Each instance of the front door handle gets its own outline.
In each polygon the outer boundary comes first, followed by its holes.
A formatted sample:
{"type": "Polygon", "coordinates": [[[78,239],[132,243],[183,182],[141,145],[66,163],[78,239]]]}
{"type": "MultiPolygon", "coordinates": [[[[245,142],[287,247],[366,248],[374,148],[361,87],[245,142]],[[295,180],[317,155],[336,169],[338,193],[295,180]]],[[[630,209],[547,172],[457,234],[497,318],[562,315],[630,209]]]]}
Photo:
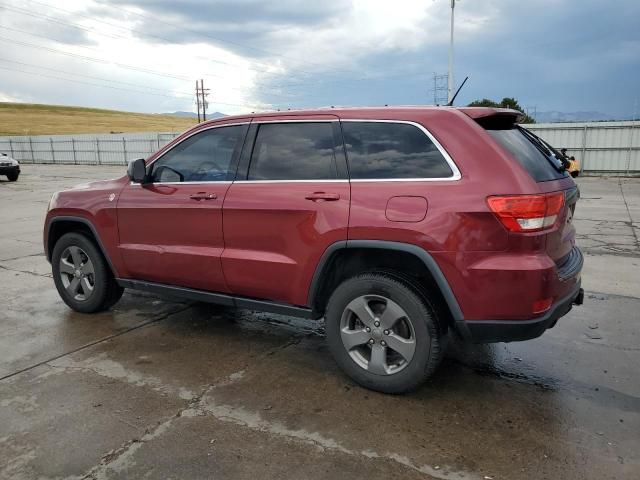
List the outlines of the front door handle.
{"type": "Polygon", "coordinates": [[[190,195],[190,199],[201,201],[199,200],[212,200],[217,199],[217,195],[215,193],[199,192],[198,193],[190,195]]]}
{"type": "Polygon", "coordinates": [[[331,193],[319,192],[315,192],[308,195],[304,198],[315,202],[318,201],[336,201],[340,199],[340,194],[331,193]]]}

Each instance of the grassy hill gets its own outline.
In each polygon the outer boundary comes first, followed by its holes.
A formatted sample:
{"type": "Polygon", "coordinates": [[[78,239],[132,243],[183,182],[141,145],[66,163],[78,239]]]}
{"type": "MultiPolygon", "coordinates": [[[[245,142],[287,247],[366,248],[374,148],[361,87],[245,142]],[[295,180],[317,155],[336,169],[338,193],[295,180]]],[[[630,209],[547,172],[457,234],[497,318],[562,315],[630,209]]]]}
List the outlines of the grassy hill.
{"type": "Polygon", "coordinates": [[[48,105],[0,102],[0,136],[7,135],[45,135],[87,133],[110,133],[160,131],[183,131],[196,123],[196,119],[169,115],[146,114],[90,108],[48,105]]]}

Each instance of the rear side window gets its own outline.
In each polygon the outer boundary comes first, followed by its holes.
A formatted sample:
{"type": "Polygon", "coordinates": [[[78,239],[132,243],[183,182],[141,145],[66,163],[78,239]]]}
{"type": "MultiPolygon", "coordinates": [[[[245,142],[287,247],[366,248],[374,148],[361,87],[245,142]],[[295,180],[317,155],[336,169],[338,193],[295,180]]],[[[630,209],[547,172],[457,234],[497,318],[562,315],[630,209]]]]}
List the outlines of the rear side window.
{"type": "Polygon", "coordinates": [[[248,180],[329,180],[337,178],[336,165],[334,147],[335,143],[332,124],[328,122],[300,123],[263,124],[259,126],[252,154],[248,175],[248,180]]]}
{"type": "Polygon", "coordinates": [[[522,165],[536,182],[541,182],[559,179],[568,175],[560,167],[559,160],[545,147],[537,146],[534,140],[529,138],[517,127],[509,129],[488,129],[487,132],[522,165]]]}
{"type": "Polygon", "coordinates": [[[453,176],[453,172],[443,155],[427,135],[416,126],[402,123],[376,122],[342,122],[343,135],[348,158],[350,177],[354,179],[399,179],[422,178],[445,178],[453,176]]]}

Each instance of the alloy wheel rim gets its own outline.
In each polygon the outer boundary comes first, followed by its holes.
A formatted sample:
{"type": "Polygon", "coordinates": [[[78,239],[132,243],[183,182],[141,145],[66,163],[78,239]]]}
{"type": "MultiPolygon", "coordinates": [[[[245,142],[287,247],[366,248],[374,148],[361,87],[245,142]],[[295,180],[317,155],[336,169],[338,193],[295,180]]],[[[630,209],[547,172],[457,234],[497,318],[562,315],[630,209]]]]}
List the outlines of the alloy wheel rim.
{"type": "Polygon", "coordinates": [[[95,272],[93,264],[87,253],[81,248],[77,246],[70,246],[63,251],[59,261],[59,273],[62,284],[68,294],[76,301],[87,301],[93,293],[95,288],[95,272]]]}
{"type": "Polygon", "coordinates": [[[346,307],[341,317],[340,328],[341,339],[344,347],[354,362],[367,371],[379,375],[391,375],[399,372],[408,366],[415,354],[416,344],[416,336],[411,320],[403,308],[389,298],[379,295],[362,295],[351,301],[346,307]]]}

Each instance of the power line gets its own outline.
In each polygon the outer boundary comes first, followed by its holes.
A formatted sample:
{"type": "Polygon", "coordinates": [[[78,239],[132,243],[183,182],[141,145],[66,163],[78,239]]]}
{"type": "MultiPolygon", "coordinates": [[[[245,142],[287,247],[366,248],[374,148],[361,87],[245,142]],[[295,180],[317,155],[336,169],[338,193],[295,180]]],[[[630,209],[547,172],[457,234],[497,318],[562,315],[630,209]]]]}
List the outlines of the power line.
{"type": "MultiPolygon", "coordinates": [[[[181,26],[152,16],[130,11],[126,9],[118,8],[109,5],[110,8],[124,11],[129,14],[135,15],[139,17],[152,19],[157,22],[165,24],[181,30],[187,31],[199,36],[213,39],[225,43],[241,46],[244,46],[240,43],[228,41],[200,32],[186,28],[181,26]]],[[[141,32],[135,31],[129,28],[99,19],[92,16],[56,7],[49,4],[33,0],[28,0],[29,2],[34,3],[91,20],[132,33],[142,34],[141,32]]],[[[267,74],[280,76],[289,74],[286,72],[275,72],[271,70],[245,66],[237,65],[210,57],[190,54],[191,57],[222,64],[235,68],[245,69],[267,74]]],[[[96,34],[97,31],[71,22],[66,22],[59,19],[53,19],[58,23],[66,25],[96,34]]],[[[144,33],[144,36],[160,39],[174,44],[174,39],[151,33],[144,33]]],[[[34,17],[39,15],[17,7],[8,7],[15,10],[21,10],[17,13],[24,13],[34,17]]],[[[360,74],[360,71],[350,70],[334,70],[333,73],[355,73],[360,74]]],[[[120,38],[129,40],[129,37],[98,32],[98,33],[115,38],[120,38]]],[[[261,51],[285,58],[288,58],[281,54],[257,48],[261,51]]],[[[308,75],[317,75],[297,68],[296,73],[302,73],[308,75]]],[[[303,82],[287,86],[307,86],[310,82],[303,82]]],[[[376,78],[388,78],[396,76],[402,76],[405,74],[398,74],[396,75],[385,75],[376,78]]],[[[362,77],[354,79],[357,81],[370,79],[372,77],[362,77]]],[[[46,19],[50,19],[55,18],[45,15],[40,15],[46,19]]],[[[342,82],[341,78],[333,81],[342,82]]],[[[206,76],[217,76],[214,74],[209,74],[206,76]]],[[[262,65],[269,66],[268,64],[262,63],[262,65]]]]}
{"type": "MultiPolygon", "coordinates": [[[[0,40],[3,40],[34,48],[42,49],[78,58],[82,60],[92,61],[109,64],[113,63],[111,60],[85,56],[78,54],[36,44],[32,44],[12,39],[8,39],[0,36],[0,40]]],[[[191,81],[190,77],[176,75],[154,70],[141,69],[140,67],[119,63],[115,65],[119,67],[137,71],[179,80],[191,81]]],[[[60,40],[24,30],[18,29],[4,25],[0,25],[0,30],[9,30],[53,41],[60,42],[60,40]]],[[[270,88],[270,90],[279,86],[269,86],[254,82],[251,88],[270,88]]],[[[82,45],[77,45],[74,47],[85,49],[93,52],[102,53],[100,50],[82,45]]],[[[211,73],[207,73],[205,76],[223,79],[229,78],[224,76],[211,73]]],[[[268,95],[277,96],[283,98],[291,98],[291,95],[283,95],[270,91],[268,95]]],[[[242,92],[245,90],[237,87],[229,86],[226,88],[242,92]]],[[[291,85],[282,85],[282,87],[287,87],[299,85],[301,86],[306,85],[303,83],[291,85]]]]}
{"type": "Polygon", "coordinates": [[[201,101],[200,101],[202,108],[202,117],[203,121],[206,121],[206,112],[208,104],[208,102],[206,98],[209,94],[210,89],[205,89],[204,86],[204,81],[202,78],[200,81],[200,91],[201,101]]]}
{"type": "MultiPolygon", "coordinates": [[[[155,22],[160,23],[185,31],[192,33],[198,36],[206,37],[219,42],[273,55],[282,58],[291,60],[291,61],[316,67],[322,67],[323,65],[312,62],[298,60],[276,52],[261,48],[255,47],[237,42],[227,40],[208,34],[194,30],[185,27],[162,19],[152,15],[139,13],[123,8],[118,8],[101,1],[96,2],[114,9],[123,11],[131,15],[134,15],[143,18],[147,18],[155,22]]],[[[357,73],[355,70],[333,70],[334,73],[357,73]]],[[[28,0],[34,2],[36,0],[28,0]]],[[[39,2],[35,2],[37,3],[46,4],[39,2]]]]}
{"type": "MultiPolygon", "coordinates": [[[[131,92],[141,94],[145,94],[180,99],[191,98],[191,94],[187,97],[183,96],[151,92],[142,90],[137,90],[126,88],[99,84],[91,82],[86,82],[81,80],[71,79],[53,75],[28,71],[0,66],[0,70],[16,72],[40,77],[49,78],[70,82],[111,89],[131,92]]],[[[256,105],[246,104],[241,104],[222,102],[215,102],[216,104],[228,106],[232,106],[257,110],[264,110],[264,107],[256,105]]]]}
{"type": "MultiPolygon", "coordinates": [[[[168,90],[147,86],[149,85],[144,85],[108,79],[101,77],[81,74],[76,72],[71,72],[27,63],[15,61],[0,57],[0,62],[11,63],[24,66],[41,69],[64,74],[98,80],[106,82],[114,83],[146,89],[162,91],[166,92],[168,90]]],[[[173,93],[189,95],[190,96],[191,94],[187,92],[180,92],[178,91],[173,93]]]]}
{"type": "Polygon", "coordinates": [[[173,98],[187,98],[182,96],[162,93],[151,92],[143,90],[136,90],[128,88],[107,85],[73,79],[47,74],[35,72],[31,72],[23,70],[0,66],[0,69],[4,70],[17,72],[41,77],[57,79],[70,82],[113,89],[132,92],[173,98]]]}
{"type": "Polygon", "coordinates": [[[197,113],[197,117],[198,123],[201,123],[201,112],[200,93],[198,80],[196,80],[196,93],[197,113]]]}
{"type": "MultiPolygon", "coordinates": [[[[106,64],[112,64],[119,67],[174,79],[192,81],[190,77],[183,76],[161,72],[156,70],[144,69],[140,67],[120,63],[116,63],[109,60],[100,59],[56,49],[42,45],[23,42],[17,40],[4,37],[0,37],[0,40],[2,40],[41,50],[44,50],[85,60],[106,64]]],[[[315,82],[305,81],[297,83],[289,83],[285,84],[275,83],[268,84],[259,82],[253,82],[251,88],[257,88],[268,89],[268,95],[282,96],[273,92],[273,89],[303,87],[307,88],[312,85],[319,84],[328,84],[335,83],[342,84],[352,82],[362,82],[393,78],[408,78],[407,73],[398,73],[392,75],[372,76],[348,79],[338,79],[320,80],[315,82]]],[[[41,38],[61,42],[60,40],[46,36],[4,25],[0,25],[0,29],[14,31],[41,38]]],[[[206,72],[205,77],[210,77],[224,79],[229,78],[216,74],[206,72]]],[[[99,50],[85,46],[77,45],[76,47],[100,53],[99,50]]],[[[242,91],[238,88],[228,87],[235,90],[242,91]]],[[[411,78],[419,78],[415,74],[411,78]]]]}
{"type": "Polygon", "coordinates": [[[189,80],[189,77],[161,72],[111,61],[82,55],[64,51],[41,45],[33,44],[12,39],[0,36],[0,40],[25,46],[40,50],[44,50],[75,58],[87,61],[90,61],[103,64],[112,64],[124,68],[145,73],[156,75],[163,77],[172,78],[182,80],[189,80]]]}
{"type": "MultiPolygon", "coordinates": [[[[4,8],[26,16],[43,19],[48,21],[90,33],[97,34],[111,38],[130,40],[130,38],[124,35],[112,34],[86,27],[73,22],[64,21],[48,15],[30,12],[31,11],[11,6],[5,6],[4,8]]],[[[278,74],[269,70],[252,67],[248,67],[237,65],[210,57],[190,54],[191,57],[205,60],[210,62],[222,64],[228,67],[253,70],[261,73],[274,74],[278,74]]],[[[52,8],[87,18],[91,20],[106,24],[112,26],[116,25],[91,17],[55,7],[49,6],[52,8]]],[[[145,34],[144,36],[155,38],[165,41],[173,41],[166,37],[153,34],[145,34]]],[[[124,27],[118,26],[116,27],[133,33],[131,30],[124,27]]]]}

